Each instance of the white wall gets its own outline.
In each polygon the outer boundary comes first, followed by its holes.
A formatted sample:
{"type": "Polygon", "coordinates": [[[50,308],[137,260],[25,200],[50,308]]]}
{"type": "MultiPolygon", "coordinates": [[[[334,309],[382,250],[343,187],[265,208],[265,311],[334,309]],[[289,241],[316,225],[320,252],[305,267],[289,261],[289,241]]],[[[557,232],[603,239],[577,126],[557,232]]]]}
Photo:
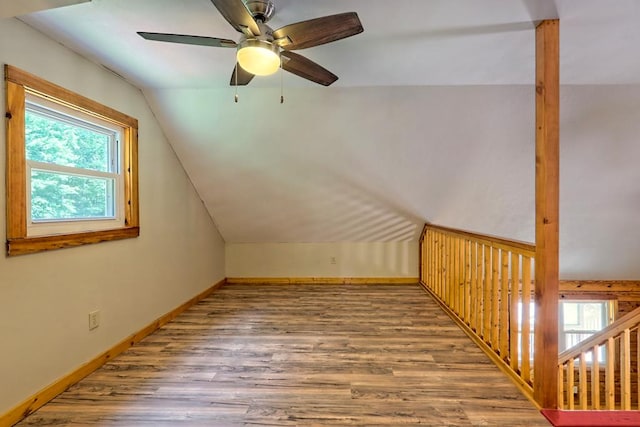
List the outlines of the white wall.
{"type": "Polygon", "coordinates": [[[560,171],[560,270],[561,278],[574,279],[640,279],[640,119],[640,85],[611,85],[607,86],[561,86],[560,171]]]}
{"type": "Polygon", "coordinates": [[[226,267],[227,277],[269,277],[274,278],[299,277],[418,277],[418,243],[414,241],[398,241],[396,242],[351,242],[329,243],[250,243],[226,245],[226,267]],[[335,258],[335,265],[330,261],[335,258]]]}
{"type": "MultiPolygon", "coordinates": [[[[141,92],[118,77],[52,41],[15,19],[0,19],[0,62],[16,66],[139,119],[139,163],[141,236],[137,238],[9,258],[0,254],[0,415],[29,396],[112,346],[119,341],[177,306],[224,277],[224,242],[159,127],[141,92]],[[88,331],[88,311],[101,309],[101,326],[93,331],[88,331]]],[[[0,235],[5,237],[5,166],[0,176],[0,235]]],[[[0,165],[5,163],[5,130],[0,133],[0,165]]],[[[0,104],[5,105],[5,87],[3,83],[0,104]]]]}

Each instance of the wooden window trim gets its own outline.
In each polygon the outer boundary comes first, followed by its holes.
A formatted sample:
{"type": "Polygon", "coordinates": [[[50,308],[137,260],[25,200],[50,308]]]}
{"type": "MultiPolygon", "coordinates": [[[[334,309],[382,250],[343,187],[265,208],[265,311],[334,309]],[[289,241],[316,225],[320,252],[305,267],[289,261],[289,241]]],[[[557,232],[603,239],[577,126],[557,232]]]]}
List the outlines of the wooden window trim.
{"type": "Polygon", "coordinates": [[[136,119],[12,66],[5,64],[6,102],[6,218],[7,254],[11,256],[101,242],[135,237],[139,236],[138,169],[138,123],[136,119]],[[123,146],[124,154],[123,174],[124,182],[124,226],[108,230],[27,237],[25,129],[25,96],[28,91],[54,102],[84,113],[113,123],[124,128],[123,146]]]}

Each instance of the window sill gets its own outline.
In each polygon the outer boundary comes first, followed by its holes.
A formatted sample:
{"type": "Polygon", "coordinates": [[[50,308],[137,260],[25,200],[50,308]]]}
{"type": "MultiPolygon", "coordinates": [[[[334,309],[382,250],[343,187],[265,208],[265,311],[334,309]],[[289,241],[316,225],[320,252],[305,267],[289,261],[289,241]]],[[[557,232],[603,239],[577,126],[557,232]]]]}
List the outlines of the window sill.
{"type": "Polygon", "coordinates": [[[109,230],[68,234],[19,238],[12,238],[7,240],[7,256],[14,256],[45,251],[97,243],[107,241],[139,237],[139,226],[134,227],[127,227],[109,230]]]}

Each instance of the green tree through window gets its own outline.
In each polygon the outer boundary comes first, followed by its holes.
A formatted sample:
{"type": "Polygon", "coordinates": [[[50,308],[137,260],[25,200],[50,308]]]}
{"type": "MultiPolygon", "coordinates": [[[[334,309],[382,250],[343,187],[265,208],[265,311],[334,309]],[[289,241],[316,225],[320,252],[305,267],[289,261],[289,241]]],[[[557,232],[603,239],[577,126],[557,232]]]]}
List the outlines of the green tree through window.
{"type": "Polygon", "coordinates": [[[58,120],[27,110],[25,116],[25,138],[27,158],[36,161],[105,172],[110,170],[109,135],[58,120]]]}
{"type": "Polygon", "coordinates": [[[114,132],[67,121],[62,118],[50,117],[45,113],[27,109],[25,116],[25,145],[27,159],[32,162],[31,177],[31,219],[35,221],[69,219],[114,217],[113,195],[115,183],[113,179],[80,175],[84,171],[115,172],[116,163],[113,154],[115,147],[114,132]],[[73,174],[67,172],[38,170],[38,163],[63,166],[76,169],[73,174]]]}

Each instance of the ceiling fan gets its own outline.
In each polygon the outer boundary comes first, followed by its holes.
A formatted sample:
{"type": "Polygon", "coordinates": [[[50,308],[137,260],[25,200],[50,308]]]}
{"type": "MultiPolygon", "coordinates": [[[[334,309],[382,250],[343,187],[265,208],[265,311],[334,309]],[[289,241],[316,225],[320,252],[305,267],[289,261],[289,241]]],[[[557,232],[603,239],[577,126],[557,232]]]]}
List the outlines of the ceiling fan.
{"type": "Polygon", "coordinates": [[[287,25],[274,31],[266,24],[274,14],[275,8],[273,0],[211,0],[224,18],[242,35],[237,43],[233,40],[202,36],[144,32],[137,32],[140,36],[148,40],[196,45],[237,49],[237,62],[232,73],[230,84],[234,86],[239,85],[247,85],[255,75],[270,75],[280,68],[306,79],[325,86],[329,86],[338,79],[336,75],[318,64],[292,51],[311,47],[335,41],[361,33],[364,30],[356,12],[349,12],[312,19],[287,25]]]}

